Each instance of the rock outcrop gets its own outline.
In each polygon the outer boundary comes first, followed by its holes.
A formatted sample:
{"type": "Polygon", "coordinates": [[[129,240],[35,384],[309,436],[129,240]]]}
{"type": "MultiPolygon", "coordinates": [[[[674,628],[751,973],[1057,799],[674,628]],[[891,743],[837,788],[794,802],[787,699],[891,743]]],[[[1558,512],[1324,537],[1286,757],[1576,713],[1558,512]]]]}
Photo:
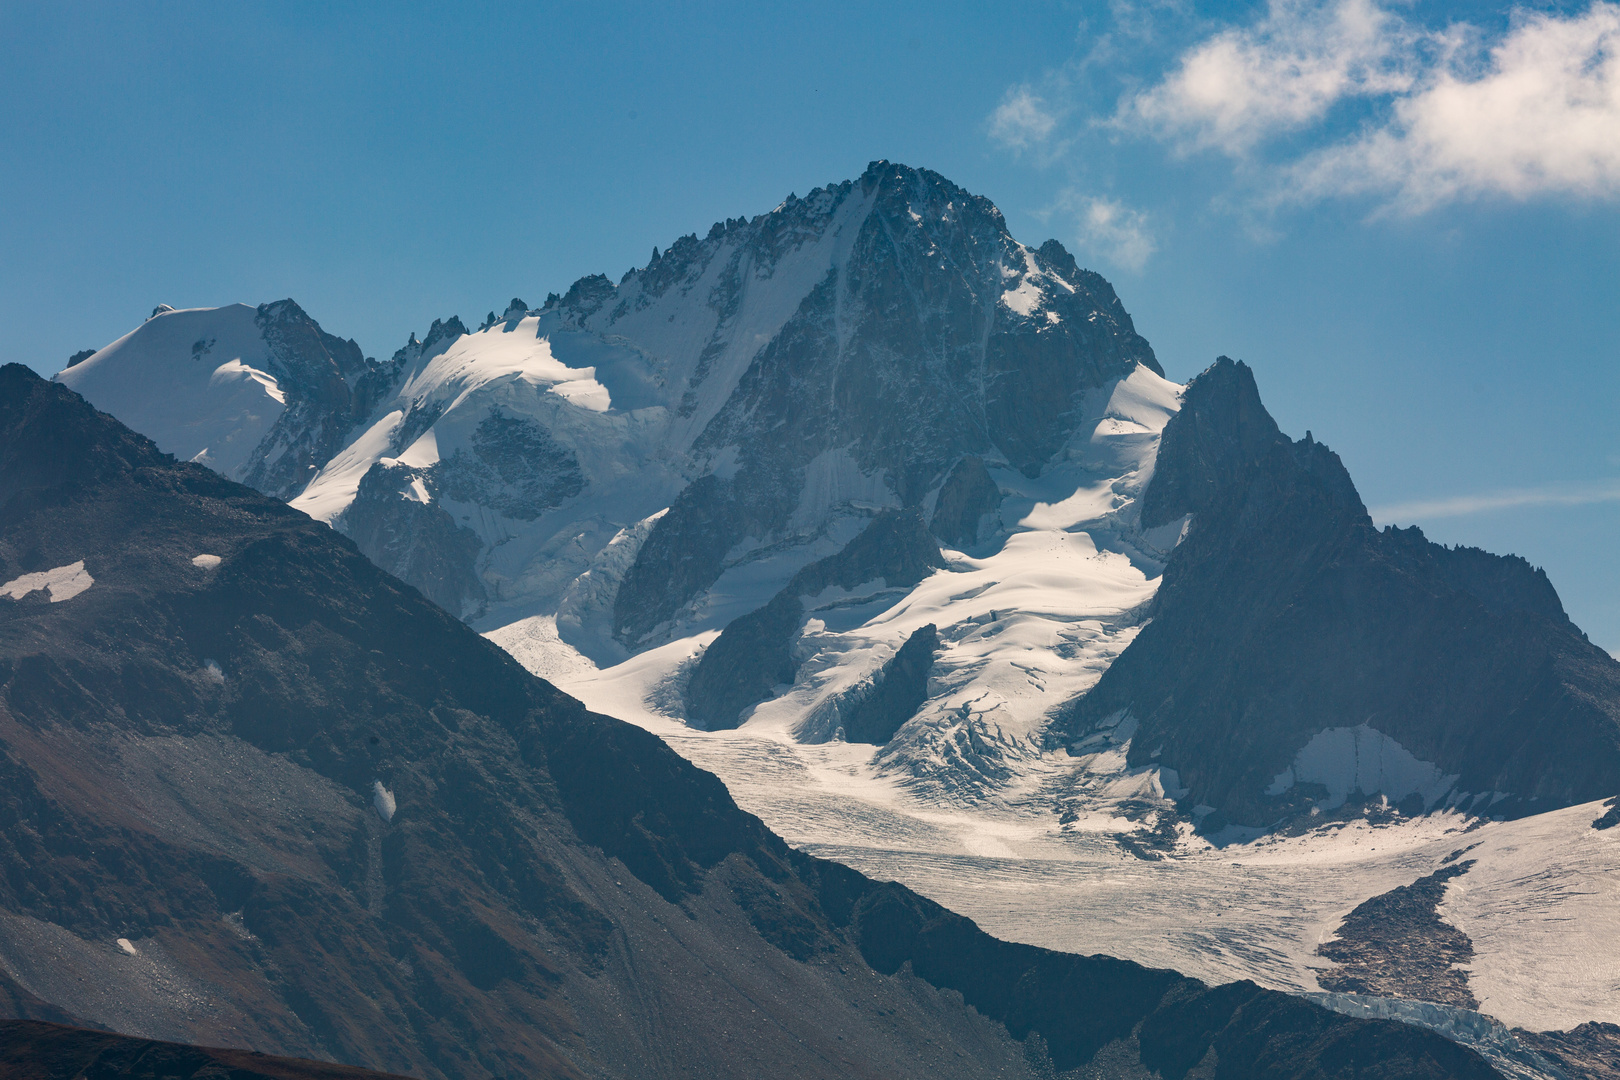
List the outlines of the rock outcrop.
{"type": "Polygon", "coordinates": [[[1433,544],[1417,529],[1375,528],[1338,456],[1311,438],[1288,440],[1264,410],[1248,366],[1223,358],[1188,386],[1181,409],[1164,430],[1155,474],[1142,499],[1143,524],[1151,527],[1192,515],[1186,536],[1170,557],[1146,627],[1102,677],[1051,730],[1053,744],[1074,740],[1123,710],[1139,723],[1128,762],[1176,769],[1188,804],[1215,808],[1204,823],[1266,826],[1359,790],[1419,812],[1443,803],[1515,815],[1602,798],[1620,787],[1620,665],[1571,624],[1545,574],[1519,558],[1433,544]],[[1356,758],[1362,745],[1378,749],[1374,760],[1356,758]]]}

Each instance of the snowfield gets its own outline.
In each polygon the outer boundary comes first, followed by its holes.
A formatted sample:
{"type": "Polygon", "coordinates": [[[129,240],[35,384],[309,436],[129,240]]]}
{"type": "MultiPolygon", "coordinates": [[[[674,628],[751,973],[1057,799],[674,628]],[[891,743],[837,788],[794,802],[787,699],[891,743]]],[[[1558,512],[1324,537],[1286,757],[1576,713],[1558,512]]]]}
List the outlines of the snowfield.
{"type": "Polygon", "coordinates": [[[246,466],[285,408],[285,397],[275,377],[267,372],[272,352],[256,322],[257,309],[242,303],[215,309],[202,308],[163,312],[55,378],[100,408],[115,412],[126,425],[150,438],[164,451],[182,460],[200,462],[233,479],[243,480],[246,466]]]}
{"type": "Polygon", "coordinates": [[[6,596],[18,601],[31,593],[40,590],[46,591],[49,601],[55,603],[70,599],[88,590],[94,583],[94,579],[85,568],[84,561],[80,560],[74,563],[44,571],[26,574],[0,585],[0,596],[6,596]]]}

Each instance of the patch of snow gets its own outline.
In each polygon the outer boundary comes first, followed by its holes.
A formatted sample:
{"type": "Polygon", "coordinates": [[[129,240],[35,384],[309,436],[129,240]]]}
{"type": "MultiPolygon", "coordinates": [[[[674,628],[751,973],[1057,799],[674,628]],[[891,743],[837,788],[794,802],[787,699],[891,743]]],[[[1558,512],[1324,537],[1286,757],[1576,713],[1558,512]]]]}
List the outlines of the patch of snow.
{"type": "Polygon", "coordinates": [[[115,940],[117,945],[124,953],[130,956],[138,956],[139,952],[132,942],[126,938],[121,937],[115,940]]]}
{"type": "Polygon", "coordinates": [[[392,438],[405,418],[403,410],[395,409],[386,413],[371,425],[323,467],[299,495],[290,501],[290,505],[316,519],[330,524],[340,516],[354,500],[361,480],[370,467],[383,457],[390,448],[392,438]]]}
{"type": "Polygon", "coordinates": [[[1395,803],[1414,793],[1422,796],[1425,807],[1436,805],[1453,789],[1459,776],[1443,774],[1436,765],[1419,760],[1392,738],[1364,723],[1353,728],[1331,728],[1318,733],[1298,752],[1292,765],[1276,776],[1266,793],[1275,797],[1300,783],[1320,783],[1328,789],[1328,798],[1319,804],[1324,811],[1341,807],[1351,793],[1382,794],[1395,803]]]}
{"type": "Polygon", "coordinates": [[[373,800],[374,809],[382,820],[386,823],[390,822],[396,811],[397,804],[394,794],[379,781],[374,781],[373,800]]]}
{"type": "Polygon", "coordinates": [[[200,554],[193,557],[191,561],[194,566],[201,569],[213,569],[218,567],[222,561],[221,557],[211,554],[200,554]]]}
{"type": "Polygon", "coordinates": [[[46,590],[50,603],[63,602],[84,592],[94,584],[94,579],[85,568],[84,562],[80,560],[74,563],[44,571],[22,575],[0,586],[0,596],[8,596],[15,600],[20,600],[34,591],[46,590]]]}
{"type": "Polygon", "coordinates": [[[212,659],[205,659],[202,668],[205,677],[219,684],[225,683],[225,676],[219,663],[212,659]]]}

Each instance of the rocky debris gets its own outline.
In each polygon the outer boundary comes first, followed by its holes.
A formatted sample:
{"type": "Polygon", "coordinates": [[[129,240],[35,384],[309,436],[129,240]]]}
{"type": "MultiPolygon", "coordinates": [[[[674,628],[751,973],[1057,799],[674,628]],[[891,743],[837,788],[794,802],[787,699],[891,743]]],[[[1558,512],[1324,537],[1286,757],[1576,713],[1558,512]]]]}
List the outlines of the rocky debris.
{"type": "Polygon", "coordinates": [[[1606,812],[1594,820],[1592,828],[1601,830],[1611,828],[1620,824],[1620,795],[1610,800],[1605,804],[1606,812]]]}
{"type": "Polygon", "coordinates": [[[115,1015],[162,1037],[379,1066],[431,1080],[521,1075],[554,1077],[707,1076],[1034,1078],[1026,1047],[1039,1044],[1056,1072],[1117,1060],[1170,1076],[1214,1055],[1235,1075],[1413,1078],[1489,1078],[1485,1061],[1439,1036],[1398,1023],[1353,1019],[1245,982],[1213,988],[1167,971],[1002,942],[906,889],[794,851],[733,803],[723,785],[645,731],[589,712],[369,561],[333,530],[200,466],[177,463],[63,387],[13,364],[0,368],[0,579],[18,573],[23,558],[86,562],[98,584],[75,603],[0,607],[0,822],[0,954],[25,993],[97,1024],[115,1015]],[[379,783],[395,800],[387,822],[371,806],[379,783]],[[190,561],[198,551],[218,553],[221,564],[202,575],[190,561]]]}
{"type": "MultiPolygon", "coordinates": [[[[1271,828],[1320,806],[1328,792],[1288,781],[1298,754],[1318,737],[1340,729],[1394,742],[1428,778],[1455,777],[1452,788],[1420,796],[1415,813],[1473,792],[1501,816],[1595,800],[1620,788],[1620,665],[1570,623],[1545,575],[1521,559],[1431,544],[1418,529],[1375,529],[1339,457],[1309,436],[1295,443],[1280,432],[1262,405],[1248,366],[1223,358],[1187,386],[1182,408],[1164,430],[1153,479],[1143,497],[1142,521],[1148,528],[1193,515],[1185,537],[1171,554],[1145,628],[1095,685],[1055,721],[1048,739],[1056,746],[1127,710],[1141,724],[1128,756],[1129,765],[1175,767],[1192,803],[1214,807],[1232,824],[1271,828]]],[[[1374,776],[1359,794],[1386,794],[1406,811],[1412,788],[1385,790],[1374,776]]]]}
{"type": "Polygon", "coordinates": [[[914,632],[897,652],[880,669],[868,691],[848,714],[843,723],[846,741],[882,745],[888,742],[905,722],[915,715],[927,697],[928,678],[939,644],[937,629],[932,623],[914,632]]]}
{"type": "Polygon", "coordinates": [[[1475,954],[1469,936],[1442,920],[1437,912],[1449,881],[1466,873],[1474,863],[1473,859],[1446,865],[1409,885],[1402,886],[1363,902],[1344,918],[1334,938],[1318,947],[1317,954],[1341,966],[1317,974],[1318,983],[1329,992],[1364,994],[1433,1002],[1475,1011],[1480,1006],[1468,987],[1467,971],[1462,968],[1475,954]]]}
{"type": "Polygon", "coordinates": [[[1572,1080],[1620,1080],[1620,1026],[1611,1023],[1589,1022],[1567,1031],[1533,1032],[1515,1028],[1512,1033],[1520,1043],[1542,1055],[1572,1080]]]}
{"type": "Polygon", "coordinates": [[[56,1080],[68,1077],[83,1077],[87,1080],[186,1080],[218,1077],[233,1080],[406,1080],[401,1076],[327,1062],[265,1055],[244,1050],[205,1047],[159,1041],[50,1023],[18,1019],[0,1021],[0,1073],[12,1080],[56,1080]]]}
{"type": "Polygon", "coordinates": [[[943,542],[957,548],[965,548],[978,541],[983,520],[998,511],[1002,495],[981,458],[976,455],[966,455],[955,465],[947,476],[938,494],[930,524],[931,531],[943,542]]]}
{"type": "Polygon", "coordinates": [[[804,567],[767,605],[733,621],[707,649],[687,685],[687,721],[708,731],[737,727],[745,710],[773,696],[775,686],[793,683],[798,664],[791,647],[806,617],[804,600],[831,588],[852,590],[881,579],[889,587],[909,588],[944,563],[937,545],[914,510],[881,512],[839,552],[804,567]]]}

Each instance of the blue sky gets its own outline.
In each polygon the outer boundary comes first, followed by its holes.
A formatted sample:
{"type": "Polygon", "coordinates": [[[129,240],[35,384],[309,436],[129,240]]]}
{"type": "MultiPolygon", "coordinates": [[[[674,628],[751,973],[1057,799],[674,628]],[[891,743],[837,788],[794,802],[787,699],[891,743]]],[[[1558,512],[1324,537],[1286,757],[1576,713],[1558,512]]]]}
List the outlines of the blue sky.
{"type": "Polygon", "coordinates": [[[1111,279],[1172,377],[1185,380],[1222,352],[1248,361],[1285,431],[1313,433],[1341,453],[1378,520],[1421,524],[1434,539],[1520,553],[1547,569],[1573,617],[1608,649],[1620,641],[1620,5],[1589,1],[1520,7],[1474,2],[1311,0],[1202,4],[1184,0],[1012,4],[508,5],[0,4],[0,356],[51,373],[76,349],[105,345],[153,309],[296,298],[327,328],[384,357],[440,315],[476,319],[517,294],[533,303],[589,271],[618,275],[680,235],[859,173],[875,157],[932,168],[997,202],[1020,240],[1058,239],[1111,279]]]}

